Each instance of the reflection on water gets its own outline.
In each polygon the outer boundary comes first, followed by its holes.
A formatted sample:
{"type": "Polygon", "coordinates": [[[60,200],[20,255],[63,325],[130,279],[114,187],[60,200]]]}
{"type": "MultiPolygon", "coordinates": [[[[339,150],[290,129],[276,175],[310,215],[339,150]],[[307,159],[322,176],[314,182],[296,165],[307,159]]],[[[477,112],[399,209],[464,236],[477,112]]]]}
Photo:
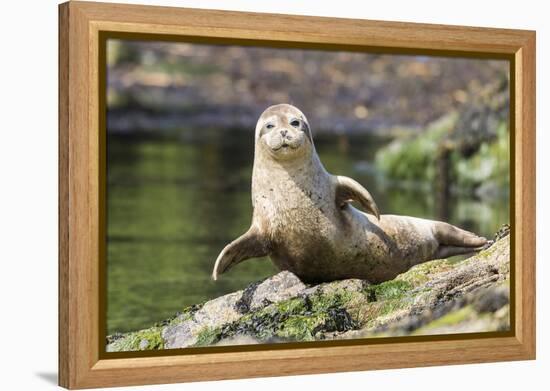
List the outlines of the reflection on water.
{"type": "MultiPolygon", "coordinates": [[[[169,317],[186,306],[204,301],[244,287],[250,283],[273,274],[276,270],[266,257],[241,263],[215,283],[209,278],[216,256],[227,243],[246,231],[251,219],[250,185],[253,157],[253,136],[248,132],[184,131],[180,139],[164,138],[108,136],[108,177],[107,196],[108,334],[139,329],[169,317]]],[[[329,172],[353,177],[366,186],[375,198],[382,213],[401,214],[437,219],[434,194],[419,184],[405,187],[378,177],[370,164],[378,147],[386,142],[368,135],[350,139],[342,137],[336,142],[333,138],[317,138],[316,146],[322,161],[329,172]]],[[[481,201],[463,197],[451,199],[449,222],[489,237],[509,219],[508,198],[481,201]]]]}

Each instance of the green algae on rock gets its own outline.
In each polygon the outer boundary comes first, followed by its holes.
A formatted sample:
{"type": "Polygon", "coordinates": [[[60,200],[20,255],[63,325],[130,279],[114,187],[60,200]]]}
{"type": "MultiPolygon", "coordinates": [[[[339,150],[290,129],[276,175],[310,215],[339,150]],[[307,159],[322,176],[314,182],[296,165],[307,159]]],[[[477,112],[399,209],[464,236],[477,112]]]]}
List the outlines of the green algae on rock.
{"type": "Polygon", "coordinates": [[[460,333],[507,330],[510,326],[509,291],[509,256],[510,240],[507,230],[502,230],[492,246],[471,257],[461,261],[437,260],[418,265],[392,280],[375,285],[356,279],[337,281],[311,286],[304,285],[292,272],[284,271],[244,289],[186,309],[175,317],[160,322],[148,329],[122,334],[115,334],[107,338],[107,351],[128,351],[151,350],[220,345],[271,343],[393,336],[460,333]]]}

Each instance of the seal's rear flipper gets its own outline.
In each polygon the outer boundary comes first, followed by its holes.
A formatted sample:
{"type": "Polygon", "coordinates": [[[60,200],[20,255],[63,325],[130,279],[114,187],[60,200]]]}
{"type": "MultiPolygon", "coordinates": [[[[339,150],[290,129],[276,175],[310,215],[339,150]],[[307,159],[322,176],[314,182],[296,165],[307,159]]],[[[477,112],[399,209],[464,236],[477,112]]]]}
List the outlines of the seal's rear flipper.
{"type": "Polygon", "coordinates": [[[486,246],[474,247],[464,247],[450,246],[440,245],[437,249],[433,258],[434,259],[442,259],[457,255],[461,255],[472,254],[479,251],[483,250],[486,246]]]}
{"type": "Polygon", "coordinates": [[[433,232],[435,237],[441,246],[446,245],[446,246],[465,247],[473,248],[482,247],[487,243],[487,239],[479,236],[473,233],[444,222],[436,222],[433,228],[433,232]]]}
{"type": "Polygon", "coordinates": [[[436,222],[433,228],[434,235],[439,243],[439,245],[434,256],[434,259],[451,257],[450,256],[466,254],[477,252],[485,248],[485,246],[488,242],[486,238],[478,236],[468,231],[459,228],[447,223],[441,222],[436,222]]]}
{"type": "Polygon", "coordinates": [[[212,274],[212,279],[217,280],[219,274],[222,274],[233,266],[247,259],[255,257],[260,257],[268,255],[268,248],[266,240],[262,236],[259,231],[254,225],[247,232],[226,246],[219,255],[216,261],[212,274]]]}
{"type": "Polygon", "coordinates": [[[344,207],[347,203],[354,201],[358,202],[368,213],[375,215],[378,220],[380,219],[379,209],[370,193],[360,184],[351,178],[343,176],[336,176],[336,203],[340,208],[344,207]]]}

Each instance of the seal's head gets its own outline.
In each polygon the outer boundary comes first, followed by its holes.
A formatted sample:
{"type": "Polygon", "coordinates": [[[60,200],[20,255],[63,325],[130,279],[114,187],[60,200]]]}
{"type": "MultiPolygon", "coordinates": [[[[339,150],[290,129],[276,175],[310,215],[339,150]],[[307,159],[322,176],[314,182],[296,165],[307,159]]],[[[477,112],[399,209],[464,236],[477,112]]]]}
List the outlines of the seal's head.
{"type": "Polygon", "coordinates": [[[278,104],[267,108],[261,115],[256,126],[256,148],[261,148],[269,153],[272,158],[276,160],[292,160],[309,155],[314,149],[308,121],[304,114],[297,108],[288,104],[278,104]]]}

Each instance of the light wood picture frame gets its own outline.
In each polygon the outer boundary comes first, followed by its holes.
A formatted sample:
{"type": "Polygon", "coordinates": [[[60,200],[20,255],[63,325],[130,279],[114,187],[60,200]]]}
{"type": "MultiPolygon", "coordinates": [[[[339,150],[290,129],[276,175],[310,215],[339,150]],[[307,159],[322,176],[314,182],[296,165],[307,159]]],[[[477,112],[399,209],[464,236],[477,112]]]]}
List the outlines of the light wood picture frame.
{"type": "Polygon", "coordinates": [[[59,385],[70,389],[304,374],[535,359],[535,32],[531,31],[266,14],[70,1],[59,6],[59,385]],[[195,350],[192,354],[168,353],[144,357],[120,356],[106,357],[103,351],[105,332],[101,326],[105,295],[104,284],[101,280],[102,259],[105,249],[105,134],[105,112],[100,109],[105,57],[103,41],[106,33],[155,35],[176,40],[199,42],[221,42],[225,40],[290,47],[326,47],[351,48],[384,53],[421,54],[509,59],[511,66],[510,126],[513,130],[511,193],[514,201],[511,209],[512,229],[513,278],[510,289],[513,305],[511,331],[504,336],[453,337],[379,340],[363,343],[351,340],[343,344],[287,346],[253,350],[241,348],[224,351],[195,350]]]}

